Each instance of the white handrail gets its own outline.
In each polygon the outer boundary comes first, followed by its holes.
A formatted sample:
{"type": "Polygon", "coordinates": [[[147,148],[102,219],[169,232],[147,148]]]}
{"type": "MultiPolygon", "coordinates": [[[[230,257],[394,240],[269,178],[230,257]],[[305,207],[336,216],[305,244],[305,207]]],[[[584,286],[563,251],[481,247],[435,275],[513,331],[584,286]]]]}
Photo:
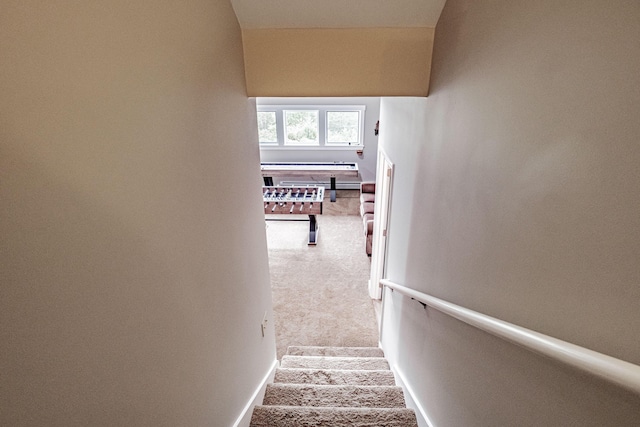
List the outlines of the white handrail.
{"type": "Polygon", "coordinates": [[[521,346],[527,349],[562,362],[573,367],[578,368],[640,395],[640,366],[558,339],[485,315],[395,283],[386,279],[381,279],[380,285],[394,290],[477,328],[510,342],[521,346]]]}

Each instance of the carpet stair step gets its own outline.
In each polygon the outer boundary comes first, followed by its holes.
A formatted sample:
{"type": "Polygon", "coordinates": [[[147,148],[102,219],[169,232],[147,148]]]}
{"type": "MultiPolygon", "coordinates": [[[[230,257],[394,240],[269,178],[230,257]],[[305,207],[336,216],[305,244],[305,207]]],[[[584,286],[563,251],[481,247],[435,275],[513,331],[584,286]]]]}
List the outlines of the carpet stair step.
{"type": "Polygon", "coordinates": [[[318,356],[341,357],[385,357],[382,349],[375,347],[329,347],[307,346],[290,346],[287,350],[287,355],[302,356],[318,356]]]}
{"type": "Polygon", "coordinates": [[[402,388],[394,386],[363,386],[347,385],[343,386],[302,384],[269,384],[266,389],[263,405],[288,406],[339,407],[399,408],[406,407],[402,388]]]}
{"type": "Polygon", "coordinates": [[[376,426],[395,427],[418,427],[414,410],[403,408],[339,408],[311,407],[269,406],[255,406],[250,425],[252,427],[298,427],[325,426],[344,427],[349,426],[372,427],[376,426]]]}
{"type": "Polygon", "coordinates": [[[365,347],[312,347],[292,346],[282,358],[280,365],[276,370],[273,382],[267,385],[262,404],[254,407],[250,427],[312,427],[317,426],[352,427],[418,427],[416,413],[407,408],[402,388],[396,386],[393,372],[380,349],[365,347]]]}
{"type": "Polygon", "coordinates": [[[283,355],[280,366],[283,368],[299,368],[320,369],[365,370],[386,370],[390,369],[389,365],[385,358],[375,357],[335,357],[313,356],[299,356],[283,355]]]}
{"type": "Polygon", "coordinates": [[[389,370],[345,370],[323,369],[280,368],[277,368],[274,379],[274,383],[307,384],[330,385],[370,385],[391,386],[395,385],[395,379],[393,373],[389,370]]]}

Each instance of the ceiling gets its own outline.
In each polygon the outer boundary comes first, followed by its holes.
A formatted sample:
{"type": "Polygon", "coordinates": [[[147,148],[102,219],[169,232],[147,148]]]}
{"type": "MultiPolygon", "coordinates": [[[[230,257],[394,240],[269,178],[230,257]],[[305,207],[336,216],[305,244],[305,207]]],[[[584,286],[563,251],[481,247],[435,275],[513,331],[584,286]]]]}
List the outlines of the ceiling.
{"type": "Polygon", "coordinates": [[[446,0],[231,0],[234,9],[241,27],[245,29],[288,28],[365,28],[406,27],[435,27],[446,0]]]}

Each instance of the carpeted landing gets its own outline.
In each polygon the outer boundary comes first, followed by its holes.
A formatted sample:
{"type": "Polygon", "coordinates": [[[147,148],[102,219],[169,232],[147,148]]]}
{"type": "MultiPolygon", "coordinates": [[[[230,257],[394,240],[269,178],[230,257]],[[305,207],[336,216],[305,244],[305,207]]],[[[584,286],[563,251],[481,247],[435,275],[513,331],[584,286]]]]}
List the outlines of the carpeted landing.
{"type": "Polygon", "coordinates": [[[250,426],[255,427],[283,427],[344,426],[367,427],[381,426],[396,427],[418,427],[414,411],[406,408],[402,389],[396,386],[393,374],[380,348],[360,347],[289,347],[275,375],[274,383],[268,385],[264,397],[263,404],[255,407],[250,426]]]}
{"type": "Polygon", "coordinates": [[[279,361],[290,346],[308,346],[313,345],[342,347],[349,346],[364,347],[377,345],[379,340],[375,306],[368,293],[371,262],[365,251],[365,237],[361,218],[359,214],[359,192],[352,190],[338,190],[338,197],[335,203],[327,201],[323,204],[323,214],[317,216],[319,228],[318,244],[314,246],[308,246],[309,221],[294,221],[290,215],[267,215],[266,227],[274,317],[274,329],[276,334],[277,356],[279,361]]]}

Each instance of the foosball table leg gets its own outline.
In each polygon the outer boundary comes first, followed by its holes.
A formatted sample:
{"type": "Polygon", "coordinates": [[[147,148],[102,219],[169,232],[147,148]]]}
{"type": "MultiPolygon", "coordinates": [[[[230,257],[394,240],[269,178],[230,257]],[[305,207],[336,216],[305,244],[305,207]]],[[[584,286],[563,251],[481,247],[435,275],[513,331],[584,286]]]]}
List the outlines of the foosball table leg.
{"type": "Polygon", "coordinates": [[[309,217],[309,224],[310,222],[309,231],[309,236],[308,245],[316,245],[317,241],[318,233],[318,227],[315,215],[310,214],[309,217]]]}

